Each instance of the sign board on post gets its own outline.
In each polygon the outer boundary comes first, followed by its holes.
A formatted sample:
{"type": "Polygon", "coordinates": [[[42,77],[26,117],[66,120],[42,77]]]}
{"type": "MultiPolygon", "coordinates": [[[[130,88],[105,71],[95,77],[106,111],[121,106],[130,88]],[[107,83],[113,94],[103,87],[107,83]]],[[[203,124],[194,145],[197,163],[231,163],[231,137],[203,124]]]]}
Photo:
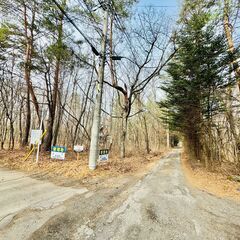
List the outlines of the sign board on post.
{"type": "Polygon", "coordinates": [[[31,137],[30,144],[37,145],[37,144],[41,144],[41,138],[43,133],[42,130],[32,130],[31,133],[31,137]]]}
{"type": "Polygon", "coordinates": [[[108,161],[109,157],[109,150],[107,149],[103,149],[99,151],[99,160],[100,162],[107,161],[108,161]]]}
{"type": "Polygon", "coordinates": [[[52,146],[51,151],[51,158],[54,159],[65,160],[65,154],[67,150],[66,147],[56,146],[52,146]]]}
{"type": "Polygon", "coordinates": [[[75,145],[74,148],[74,152],[76,152],[77,156],[77,162],[79,159],[80,153],[84,151],[84,146],[79,145],[75,145]]]}
{"type": "Polygon", "coordinates": [[[74,147],[74,151],[78,153],[81,152],[85,151],[84,150],[84,146],[79,145],[75,145],[74,147]]]}

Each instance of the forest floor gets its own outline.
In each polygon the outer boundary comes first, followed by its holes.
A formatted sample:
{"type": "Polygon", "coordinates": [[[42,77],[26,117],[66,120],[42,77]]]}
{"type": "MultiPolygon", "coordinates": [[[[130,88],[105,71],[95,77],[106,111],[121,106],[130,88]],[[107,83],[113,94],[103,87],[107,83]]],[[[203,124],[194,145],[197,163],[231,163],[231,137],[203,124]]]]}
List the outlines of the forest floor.
{"type": "Polygon", "coordinates": [[[110,154],[109,161],[104,163],[100,163],[95,171],[88,170],[88,157],[87,153],[82,153],[77,161],[76,153],[68,152],[64,161],[58,160],[52,160],[50,157],[50,153],[41,153],[40,159],[37,165],[35,160],[36,154],[34,154],[24,161],[27,151],[20,150],[8,151],[3,149],[0,153],[0,168],[5,168],[13,170],[19,170],[26,173],[31,174],[32,177],[43,180],[49,180],[58,185],[65,186],[71,186],[75,184],[93,185],[112,177],[132,175],[141,175],[145,172],[149,171],[156,163],[167,151],[157,152],[149,154],[145,154],[140,152],[133,155],[129,154],[125,159],[121,159],[112,153],[110,154]]]}
{"type": "Polygon", "coordinates": [[[240,202],[240,182],[232,181],[234,180],[229,180],[230,176],[230,175],[225,173],[208,171],[203,167],[199,165],[190,162],[186,154],[182,153],[182,166],[187,180],[190,184],[199,189],[200,189],[217,196],[234,200],[240,202]]]}

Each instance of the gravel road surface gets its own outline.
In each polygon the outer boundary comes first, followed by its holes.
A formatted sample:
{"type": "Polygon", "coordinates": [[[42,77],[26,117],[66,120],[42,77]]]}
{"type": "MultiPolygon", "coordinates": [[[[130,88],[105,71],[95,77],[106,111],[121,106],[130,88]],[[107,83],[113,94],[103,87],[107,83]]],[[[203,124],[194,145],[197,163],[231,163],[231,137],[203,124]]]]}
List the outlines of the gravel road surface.
{"type": "Polygon", "coordinates": [[[175,151],[166,158],[161,160],[156,168],[133,188],[127,199],[119,206],[111,212],[107,213],[96,221],[96,225],[93,229],[86,225],[79,226],[75,234],[75,239],[120,240],[147,240],[173,240],[177,239],[182,240],[235,240],[240,239],[240,204],[227,200],[218,198],[200,190],[192,189],[186,183],[183,174],[180,162],[179,152],[175,151]]]}
{"type": "Polygon", "coordinates": [[[52,217],[65,210],[63,202],[72,197],[87,192],[87,189],[83,188],[78,189],[61,187],[55,185],[49,182],[37,180],[27,176],[26,174],[14,171],[5,170],[1,169],[0,172],[0,240],[22,240],[26,239],[36,230],[52,217]]]}

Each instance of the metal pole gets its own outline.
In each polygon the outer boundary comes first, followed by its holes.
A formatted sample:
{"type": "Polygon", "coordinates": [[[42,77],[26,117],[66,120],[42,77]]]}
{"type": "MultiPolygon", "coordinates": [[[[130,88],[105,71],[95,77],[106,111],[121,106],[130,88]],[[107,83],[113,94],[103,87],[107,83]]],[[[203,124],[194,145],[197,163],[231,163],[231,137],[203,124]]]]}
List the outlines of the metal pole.
{"type": "Polygon", "coordinates": [[[103,88],[104,74],[106,55],[107,35],[108,27],[109,5],[109,0],[107,0],[107,8],[105,12],[104,21],[103,31],[102,34],[103,34],[102,39],[101,54],[100,56],[101,60],[98,73],[98,80],[97,93],[95,102],[94,113],[93,122],[91,132],[91,139],[89,157],[89,169],[94,170],[96,169],[99,147],[98,148],[99,142],[99,131],[101,119],[101,110],[102,100],[103,88]]]}

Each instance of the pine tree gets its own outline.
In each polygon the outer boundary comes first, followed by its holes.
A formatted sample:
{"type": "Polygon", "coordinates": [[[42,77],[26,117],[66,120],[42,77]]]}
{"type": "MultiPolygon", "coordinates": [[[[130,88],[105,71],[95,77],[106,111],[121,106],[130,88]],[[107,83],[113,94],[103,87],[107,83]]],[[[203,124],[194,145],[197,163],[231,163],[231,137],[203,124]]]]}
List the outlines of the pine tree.
{"type": "Polygon", "coordinates": [[[170,76],[170,80],[166,82],[163,88],[167,94],[167,99],[159,105],[165,108],[165,118],[169,123],[172,129],[180,131],[183,135],[191,153],[194,158],[203,161],[204,159],[202,150],[204,149],[203,134],[203,128],[210,124],[215,113],[222,110],[221,103],[219,96],[219,91],[223,88],[230,84],[229,79],[225,77],[229,73],[227,64],[229,60],[226,51],[227,48],[223,34],[217,34],[215,25],[211,18],[211,14],[208,6],[202,6],[184,20],[183,27],[177,36],[176,40],[178,51],[173,60],[169,65],[167,71],[170,76]]]}

